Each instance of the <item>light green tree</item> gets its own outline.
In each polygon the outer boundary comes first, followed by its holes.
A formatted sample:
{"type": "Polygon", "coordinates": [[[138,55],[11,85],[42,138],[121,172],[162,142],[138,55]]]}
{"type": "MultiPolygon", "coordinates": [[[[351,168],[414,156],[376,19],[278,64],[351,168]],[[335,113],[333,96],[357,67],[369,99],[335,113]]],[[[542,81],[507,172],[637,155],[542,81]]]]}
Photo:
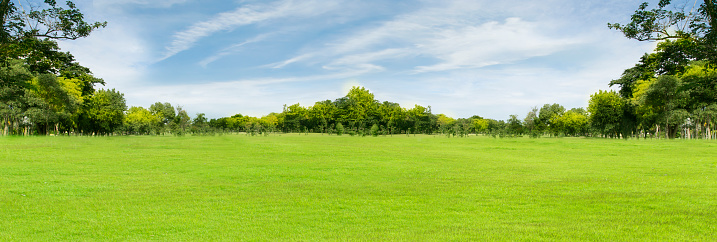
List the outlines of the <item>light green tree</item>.
{"type": "Polygon", "coordinates": [[[150,134],[155,126],[160,122],[159,117],[155,116],[148,110],[142,107],[138,107],[132,106],[127,110],[125,117],[125,123],[126,129],[129,133],[143,135],[150,134]]]}

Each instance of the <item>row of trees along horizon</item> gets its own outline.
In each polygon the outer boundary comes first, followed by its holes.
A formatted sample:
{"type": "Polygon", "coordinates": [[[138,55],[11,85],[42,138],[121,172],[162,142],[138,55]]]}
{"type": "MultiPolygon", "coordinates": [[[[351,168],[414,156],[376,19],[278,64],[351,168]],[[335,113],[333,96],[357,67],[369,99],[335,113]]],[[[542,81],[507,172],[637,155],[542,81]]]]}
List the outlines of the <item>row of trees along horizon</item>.
{"type": "Polygon", "coordinates": [[[654,53],[645,54],[635,66],[624,71],[620,78],[609,83],[620,91],[600,91],[591,95],[588,107],[567,110],[559,104],[546,104],[539,108],[535,107],[522,119],[513,114],[506,120],[485,119],[477,115],[455,119],[442,114],[433,114],[430,106],[416,105],[409,109],[388,101],[380,102],[364,87],[353,87],[345,97],[317,102],[312,106],[285,105],[281,113],[271,113],[260,118],[240,115],[208,120],[202,112],[191,118],[181,106],[158,102],[148,107],[127,107],[123,94],[117,90],[95,89],[95,85],[104,85],[105,81],[94,76],[89,69],[79,64],[69,52],[61,52],[57,40],[73,40],[87,36],[96,29],[106,27],[106,22],[86,23],[82,14],[70,0],[63,6],[53,0],[29,1],[19,8],[10,0],[0,0],[2,27],[0,35],[0,113],[3,123],[2,135],[45,135],[49,134],[94,135],[160,135],[211,134],[229,132],[244,132],[251,135],[286,132],[362,135],[425,134],[439,134],[465,137],[470,134],[484,134],[499,137],[532,136],[583,136],[616,138],[647,137],[714,139],[717,120],[717,32],[716,0],[706,0],[695,10],[678,9],[670,0],[661,0],[655,8],[649,10],[647,3],[640,5],[628,24],[608,24],[609,28],[621,31],[628,38],[643,41],[659,41],[654,53]]]}

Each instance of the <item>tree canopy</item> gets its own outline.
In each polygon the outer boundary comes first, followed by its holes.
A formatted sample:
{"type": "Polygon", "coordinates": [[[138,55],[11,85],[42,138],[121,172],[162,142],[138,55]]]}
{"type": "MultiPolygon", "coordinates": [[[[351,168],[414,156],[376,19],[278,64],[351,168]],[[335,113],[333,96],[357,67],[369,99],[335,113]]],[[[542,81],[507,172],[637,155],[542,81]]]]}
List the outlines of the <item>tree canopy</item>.
{"type": "Polygon", "coordinates": [[[125,108],[123,95],[115,90],[95,90],[95,84],[104,84],[103,80],[93,76],[89,69],[80,65],[70,53],[60,51],[56,40],[72,40],[88,36],[95,30],[106,26],[106,22],[89,23],[84,20],[84,16],[71,0],[62,5],[53,0],[35,1],[19,1],[1,0],[0,5],[0,73],[0,114],[2,118],[3,134],[56,134],[68,132],[81,133],[85,132],[106,134],[111,132],[122,124],[125,108]]]}

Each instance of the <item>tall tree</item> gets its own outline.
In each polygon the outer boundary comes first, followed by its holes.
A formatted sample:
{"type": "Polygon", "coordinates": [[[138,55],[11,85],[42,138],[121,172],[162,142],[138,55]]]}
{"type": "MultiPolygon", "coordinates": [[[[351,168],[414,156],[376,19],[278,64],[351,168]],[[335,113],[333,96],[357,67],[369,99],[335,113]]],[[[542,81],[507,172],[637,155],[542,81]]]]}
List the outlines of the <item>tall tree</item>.
{"type": "Polygon", "coordinates": [[[620,134],[620,127],[623,112],[622,109],[624,102],[616,92],[612,91],[603,91],[601,90],[597,93],[591,95],[589,102],[588,111],[590,114],[590,121],[591,125],[596,131],[605,136],[616,137],[620,134]]]}
{"type": "Polygon", "coordinates": [[[644,105],[647,105],[653,108],[653,110],[657,110],[658,119],[665,129],[665,137],[670,138],[674,138],[677,130],[677,126],[683,123],[688,116],[688,112],[683,108],[684,102],[687,97],[686,93],[681,91],[682,81],[676,77],[668,75],[660,76],[660,77],[650,85],[646,92],[642,101],[644,105]]]}
{"type": "Polygon", "coordinates": [[[96,134],[105,135],[114,133],[122,124],[124,120],[124,113],[127,108],[125,99],[123,94],[113,89],[110,90],[100,89],[88,100],[86,113],[84,117],[82,129],[96,134]]]}
{"type": "Polygon", "coordinates": [[[186,110],[184,110],[181,106],[177,106],[176,109],[177,111],[172,124],[172,130],[175,135],[182,135],[186,134],[187,130],[190,126],[190,123],[191,119],[186,110]]]}
{"type": "Polygon", "coordinates": [[[3,126],[3,135],[8,135],[14,132],[14,127],[21,122],[20,121],[28,106],[25,93],[33,77],[32,73],[28,69],[26,65],[19,60],[14,60],[6,66],[0,66],[0,116],[2,116],[3,126]]]}
{"type": "Polygon", "coordinates": [[[546,103],[539,111],[538,121],[539,120],[537,127],[543,132],[548,132],[552,135],[558,134],[556,130],[553,123],[556,118],[560,116],[565,112],[565,108],[559,104],[555,103],[551,105],[546,103]]]}

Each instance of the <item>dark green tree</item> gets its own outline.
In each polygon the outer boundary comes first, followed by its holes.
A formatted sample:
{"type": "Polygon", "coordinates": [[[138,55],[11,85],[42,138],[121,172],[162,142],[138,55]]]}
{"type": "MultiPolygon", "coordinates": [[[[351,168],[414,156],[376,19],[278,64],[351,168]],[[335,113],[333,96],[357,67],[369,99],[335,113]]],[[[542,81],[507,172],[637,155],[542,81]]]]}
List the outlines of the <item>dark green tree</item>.
{"type": "Polygon", "coordinates": [[[604,91],[600,90],[599,92],[592,95],[589,101],[588,111],[590,114],[590,123],[593,129],[601,135],[613,138],[617,137],[620,133],[623,110],[624,101],[615,91],[604,91]]]}
{"type": "Polygon", "coordinates": [[[336,124],[336,131],[338,136],[340,136],[344,133],[345,129],[344,131],[344,127],[340,122],[336,124]]]}

